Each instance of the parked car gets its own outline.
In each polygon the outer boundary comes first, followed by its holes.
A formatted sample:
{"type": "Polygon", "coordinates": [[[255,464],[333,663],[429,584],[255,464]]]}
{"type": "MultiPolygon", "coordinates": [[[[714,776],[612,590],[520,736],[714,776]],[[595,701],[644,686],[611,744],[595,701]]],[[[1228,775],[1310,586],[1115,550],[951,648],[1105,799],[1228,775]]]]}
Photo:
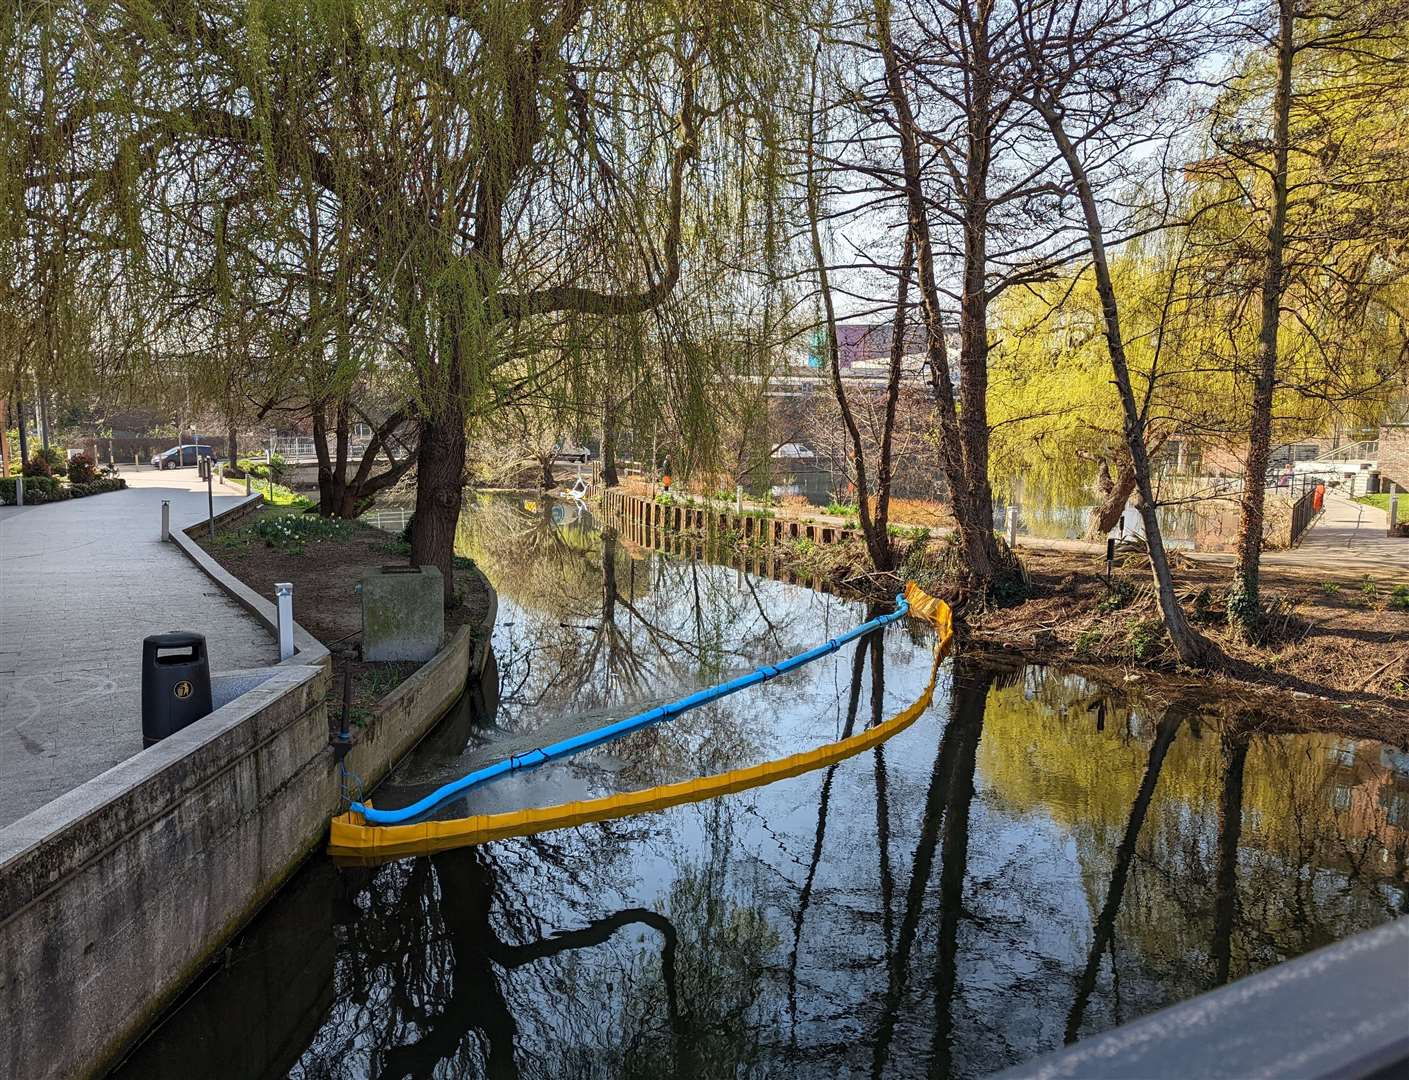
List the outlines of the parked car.
{"type": "Polygon", "coordinates": [[[213,447],[205,444],[184,444],[169,449],[152,457],[151,465],[162,470],[196,466],[201,458],[207,459],[216,464],[220,459],[213,447]]]}
{"type": "Polygon", "coordinates": [[[588,462],[591,458],[591,451],[584,447],[574,445],[568,442],[558,444],[555,460],[571,462],[588,462]]]}

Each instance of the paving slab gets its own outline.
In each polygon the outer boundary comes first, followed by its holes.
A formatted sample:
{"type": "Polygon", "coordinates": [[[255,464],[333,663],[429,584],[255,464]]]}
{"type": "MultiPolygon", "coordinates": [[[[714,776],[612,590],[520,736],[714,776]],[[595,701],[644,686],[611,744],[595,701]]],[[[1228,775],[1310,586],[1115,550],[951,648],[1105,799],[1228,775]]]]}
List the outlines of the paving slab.
{"type": "MultiPolygon", "coordinates": [[[[205,519],[207,508],[205,487],[193,470],[124,472],[128,490],[41,506],[0,508],[0,828],[141,751],[140,695],[142,638],[174,629],[205,633],[213,673],[276,663],[277,643],[267,629],[223,593],[172,544],[160,542],[160,504],[170,499],[173,528],[205,519]]],[[[239,495],[216,495],[216,513],[238,501],[239,495]]]]}

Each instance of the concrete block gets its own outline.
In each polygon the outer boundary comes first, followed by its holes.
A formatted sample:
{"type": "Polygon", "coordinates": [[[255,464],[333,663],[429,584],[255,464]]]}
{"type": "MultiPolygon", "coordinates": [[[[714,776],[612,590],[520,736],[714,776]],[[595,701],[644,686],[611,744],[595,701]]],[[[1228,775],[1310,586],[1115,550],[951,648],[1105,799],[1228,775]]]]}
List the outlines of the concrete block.
{"type": "Polygon", "coordinates": [[[439,651],[444,633],[443,586],[440,571],[433,567],[410,568],[388,567],[364,577],[361,583],[363,625],[362,638],[362,658],[367,661],[428,661],[439,651]]]}

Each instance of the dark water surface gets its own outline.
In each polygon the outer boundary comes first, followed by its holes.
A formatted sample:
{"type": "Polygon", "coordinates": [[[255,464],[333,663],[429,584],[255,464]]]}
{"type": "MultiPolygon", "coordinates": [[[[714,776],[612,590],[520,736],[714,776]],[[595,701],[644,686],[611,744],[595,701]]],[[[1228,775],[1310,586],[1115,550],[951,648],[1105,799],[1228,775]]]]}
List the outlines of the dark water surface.
{"type": "MultiPolygon", "coordinates": [[[[124,1077],[976,1076],[1025,1059],[1409,911],[1409,757],[1383,745],[1324,736],[1247,734],[1246,719],[1218,708],[1158,707],[1047,668],[988,669],[960,657],[945,662],[933,707],[918,722],[872,753],[763,788],[653,814],[356,870],[314,858],[235,944],[221,965],[127,1062],[124,1077]]],[[[810,646],[868,617],[865,605],[689,558],[668,558],[606,538],[573,506],[498,499],[474,506],[460,540],[501,591],[495,643],[501,700],[464,701],[377,794],[380,806],[407,801],[485,761],[605,722],[810,646]]],[[[487,787],[452,812],[481,812],[631,789],[757,762],[817,745],[887,718],[920,695],[931,669],[931,631],[908,620],[780,680],[566,763],[487,787]]]]}

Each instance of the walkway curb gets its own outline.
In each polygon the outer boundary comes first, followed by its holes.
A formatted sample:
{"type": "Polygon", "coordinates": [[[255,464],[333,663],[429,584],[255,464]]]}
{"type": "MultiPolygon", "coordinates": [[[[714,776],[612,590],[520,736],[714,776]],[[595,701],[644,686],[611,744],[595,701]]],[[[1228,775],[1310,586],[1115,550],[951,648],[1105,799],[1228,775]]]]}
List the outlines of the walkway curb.
{"type": "MultiPolygon", "coordinates": [[[[268,628],[277,640],[278,630],[277,610],[273,602],[262,597],[223,568],[190,537],[189,530],[205,526],[201,523],[174,529],[170,534],[172,542],[225,593],[268,628]]],[[[295,620],[294,627],[295,655],[277,665],[319,665],[331,673],[331,654],[325,646],[295,620]]],[[[262,494],[256,493],[215,516],[216,526],[233,524],[261,508],[264,500],[262,494]]]]}

